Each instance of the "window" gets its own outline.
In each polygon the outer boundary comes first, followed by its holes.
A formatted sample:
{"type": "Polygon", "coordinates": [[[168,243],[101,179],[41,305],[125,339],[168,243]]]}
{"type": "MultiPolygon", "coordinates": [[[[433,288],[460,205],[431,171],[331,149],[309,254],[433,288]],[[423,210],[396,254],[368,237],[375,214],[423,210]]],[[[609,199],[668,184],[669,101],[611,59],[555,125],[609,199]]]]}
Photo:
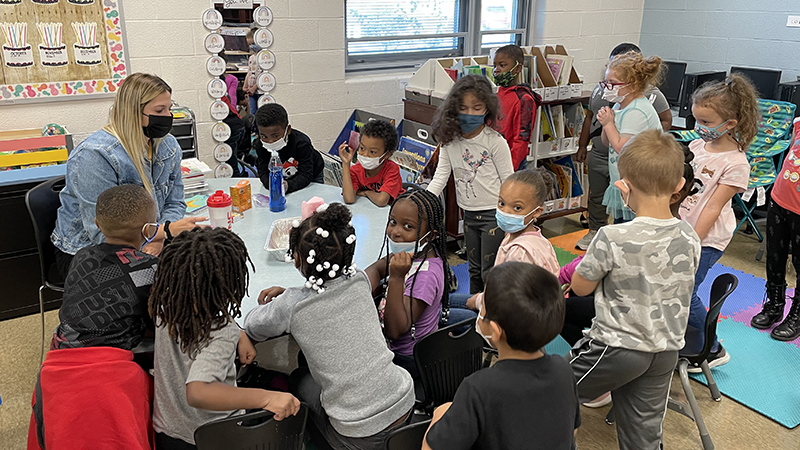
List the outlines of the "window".
{"type": "Polygon", "coordinates": [[[431,58],[483,54],[488,54],[489,49],[509,44],[525,45],[527,41],[527,27],[530,17],[529,1],[525,0],[345,0],[345,29],[346,67],[348,71],[355,71],[385,68],[411,67],[431,58]]]}

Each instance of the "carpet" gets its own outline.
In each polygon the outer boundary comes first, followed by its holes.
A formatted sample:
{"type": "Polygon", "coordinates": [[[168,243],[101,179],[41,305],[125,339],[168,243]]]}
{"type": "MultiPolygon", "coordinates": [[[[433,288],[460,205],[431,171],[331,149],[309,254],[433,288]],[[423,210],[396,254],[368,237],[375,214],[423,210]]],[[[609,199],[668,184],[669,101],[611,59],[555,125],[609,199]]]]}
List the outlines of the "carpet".
{"type": "MultiPolygon", "coordinates": [[[[797,370],[800,365],[800,348],[775,340],[744,324],[732,319],[724,319],[718,324],[718,336],[724,339],[724,347],[732,355],[729,363],[713,369],[713,375],[721,392],[729,397],[790,429],[800,425],[800,392],[797,388],[797,370]]],[[[697,381],[706,384],[705,377],[701,374],[689,374],[697,381]]]]}
{"type": "Polygon", "coordinates": [[[576,248],[575,245],[580,239],[588,233],[588,229],[554,237],[548,239],[554,247],[559,248],[564,251],[572,253],[576,255],[584,254],[585,252],[576,248]]]}

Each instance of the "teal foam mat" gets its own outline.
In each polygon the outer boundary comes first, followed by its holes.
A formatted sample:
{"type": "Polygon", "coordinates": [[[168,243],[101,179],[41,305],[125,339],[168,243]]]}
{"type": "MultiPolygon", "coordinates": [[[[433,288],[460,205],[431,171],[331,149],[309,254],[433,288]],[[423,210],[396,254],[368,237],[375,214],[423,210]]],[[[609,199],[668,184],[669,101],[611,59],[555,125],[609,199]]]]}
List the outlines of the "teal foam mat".
{"type": "MultiPolygon", "coordinates": [[[[723,345],[731,356],[731,362],[711,370],[721,392],[725,395],[790,429],[800,425],[800,389],[798,389],[798,368],[800,368],[800,349],[792,345],[773,340],[758,331],[731,319],[720,320],[717,332],[724,340],[723,345]]],[[[706,385],[705,377],[701,374],[691,374],[692,378],[706,385]]]]}

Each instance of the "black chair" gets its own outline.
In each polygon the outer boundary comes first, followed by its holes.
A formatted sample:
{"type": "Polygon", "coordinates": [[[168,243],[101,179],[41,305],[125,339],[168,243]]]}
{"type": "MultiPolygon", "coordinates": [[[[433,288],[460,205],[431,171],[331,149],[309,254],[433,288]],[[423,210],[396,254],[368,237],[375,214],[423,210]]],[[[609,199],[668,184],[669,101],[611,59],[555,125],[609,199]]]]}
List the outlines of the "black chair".
{"type": "Polygon", "coordinates": [[[40,363],[43,359],[45,338],[44,307],[43,290],[48,289],[58,292],[64,292],[64,282],[58,270],[55,259],[55,247],[51,242],[50,237],[55,227],[57,216],[57,211],[61,205],[59,195],[65,184],[65,177],[61,176],[43,182],[27,192],[25,200],[33,225],[39,256],[42,284],[39,289],[39,301],[42,331],[40,363]]]}
{"type": "MultiPolygon", "coordinates": [[[[704,450],[713,450],[714,446],[704,422],[696,399],[691,388],[688,375],[688,366],[700,367],[705,376],[712,398],[717,402],[721,401],[721,394],[710,370],[707,360],[712,348],[721,309],[726,299],[736,288],[738,284],[738,279],[734,274],[726,273],[718,276],[713,282],[710,295],[710,307],[706,317],[704,330],[696,333],[687,332],[685,349],[680,352],[677,367],[682,387],[687,398],[688,405],[669,397],[668,402],[668,408],[691,419],[696,423],[704,450]],[[697,343],[702,339],[704,343],[701,351],[697,353],[692,353],[686,349],[697,348],[697,343]]],[[[613,406],[606,418],[607,423],[614,424],[613,406]]]]}
{"type": "Polygon", "coordinates": [[[432,420],[425,421],[416,423],[402,427],[391,432],[387,436],[385,442],[385,450],[419,450],[422,446],[425,434],[432,420]]]}
{"type": "Polygon", "coordinates": [[[429,415],[436,406],[453,400],[456,391],[463,379],[482,368],[484,339],[474,331],[475,320],[467,320],[444,327],[422,338],[415,344],[413,354],[420,376],[425,394],[425,401],[421,406],[429,415]],[[466,332],[455,334],[464,327],[469,327],[466,332]]]}
{"type": "Polygon", "coordinates": [[[195,431],[194,436],[198,450],[245,450],[249,449],[270,450],[301,450],[303,446],[308,410],[306,404],[302,404],[297,415],[288,417],[279,422],[272,418],[273,414],[268,411],[259,411],[218,420],[204,424],[195,431]]]}
{"type": "Polygon", "coordinates": [[[411,182],[403,182],[402,185],[403,189],[406,191],[420,190],[422,189],[418,184],[411,182]]]}

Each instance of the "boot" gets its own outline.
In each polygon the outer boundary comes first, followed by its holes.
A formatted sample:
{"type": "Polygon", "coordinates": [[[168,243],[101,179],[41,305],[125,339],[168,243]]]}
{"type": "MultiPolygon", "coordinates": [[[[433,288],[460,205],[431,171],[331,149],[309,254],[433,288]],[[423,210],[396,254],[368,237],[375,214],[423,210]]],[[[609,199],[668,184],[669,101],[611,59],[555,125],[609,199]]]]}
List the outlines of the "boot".
{"type": "Polygon", "coordinates": [[[766,296],[767,298],[760,313],[753,317],[751,321],[751,327],[758,329],[766,329],[783,319],[783,314],[786,300],[785,299],[786,284],[777,285],[768,283],[766,296]]]}
{"type": "Polygon", "coordinates": [[[800,296],[796,293],[792,300],[792,306],[785,320],[781,324],[774,328],[770,334],[771,337],[777,340],[784,341],[792,341],[800,337],[800,296]]]}

